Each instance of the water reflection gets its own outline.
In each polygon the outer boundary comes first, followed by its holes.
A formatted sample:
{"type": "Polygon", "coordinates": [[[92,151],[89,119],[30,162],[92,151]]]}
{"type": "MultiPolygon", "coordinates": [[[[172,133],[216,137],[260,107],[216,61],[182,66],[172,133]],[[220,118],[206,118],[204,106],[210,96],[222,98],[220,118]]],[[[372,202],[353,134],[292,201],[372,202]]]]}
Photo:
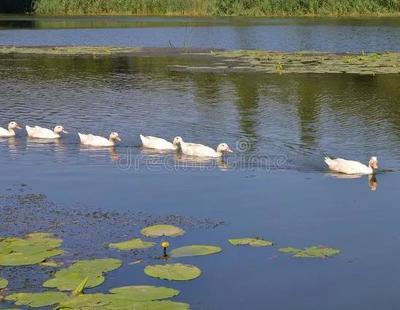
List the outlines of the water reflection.
{"type": "MultiPolygon", "coordinates": [[[[2,79],[0,90],[5,95],[0,98],[4,120],[17,118],[23,123],[62,123],[71,128],[71,134],[59,145],[55,144],[59,150],[71,148],[70,154],[76,152],[70,145],[79,143],[75,134],[77,130],[100,131],[115,128],[124,135],[124,146],[138,145],[137,134],[141,132],[151,132],[162,137],[173,137],[179,134],[207,145],[216,145],[223,141],[233,146],[244,139],[251,142],[241,154],[253,158],[285,158],[285,164],[279,169],[316,170],[325,171],[325,167],[320,163],[324,154],[340,154],[344,157],[366,159],[371,154],[379,154],[387,166],[400,166],[400,108],[395,99],[400,97],[400,76],[310,75],[270,75],[250,73],[222,74],[210,73],[172,73],[167,68],[168,64],[210,64],[208,60],[185,57],[180,58],[151,56],[147,57],[62,57],[48,57],[0,56],[0,72],[2,79]]],[[[80,148],[81,152],[95,155],[104,154],[104,150],[100,151],[80,148]]],[[[113,160],[118,160],[118,154],[112,154],[109,149],[106,154],[113,160]]],[[[28,140],[28,148],[35,147],[36,142],[28,140]]],[[[152,151],[142,150],[143,156],[152,151]]]]}
{"type": "Polygon", "coordinates": [[[376,191],[378,187],[378,182],[375,174],[369,175],[368,176],[362,175],[351,175],[339,173],[331,172],[329,172],[328,175],[340,179],[347,179],[345,180],[357,179],[367,177],[368,179],[368,185],[371,191],[376,191]]]}

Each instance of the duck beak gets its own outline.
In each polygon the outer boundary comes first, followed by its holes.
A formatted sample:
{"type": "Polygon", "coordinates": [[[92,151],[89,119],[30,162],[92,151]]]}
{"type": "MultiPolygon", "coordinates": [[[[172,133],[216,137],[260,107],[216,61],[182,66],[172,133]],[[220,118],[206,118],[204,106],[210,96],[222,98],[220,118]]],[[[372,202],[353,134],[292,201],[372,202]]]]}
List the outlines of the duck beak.
{"type": "Polygon", "coordinates": [[[121,142],[121,138],[120,137],[116,137],[116,140],[120,142],[121,142]]]}
{"type": "Polygon", "coordinates": [[[227,150],[228,153],[233,153],[233,152],[229,147],[227,150]]]}
{"type": "Polygon", "coordinates": [[[65,134],[68,134],[68,131],[65,130],[61,131],[65,134]]]}
{"type": "Polygon", "coordinates": [[[18,129],[22,129],[22,127],[21,126],[17,124],[16,128],[18,129]]]}

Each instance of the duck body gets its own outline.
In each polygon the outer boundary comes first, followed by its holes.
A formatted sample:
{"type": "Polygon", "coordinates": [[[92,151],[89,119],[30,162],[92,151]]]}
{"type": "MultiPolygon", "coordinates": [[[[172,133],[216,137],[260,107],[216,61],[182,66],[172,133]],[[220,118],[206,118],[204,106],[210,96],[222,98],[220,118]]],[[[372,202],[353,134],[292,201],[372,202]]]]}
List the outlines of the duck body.
{"type": "Polygon", "coordinates": [[[57,133],[50,129],[39,127],[41,126],[29,127],[31,126],[26,126],[26,130],[29,137],[33,138],[44,139],[57,139],[61,137],[62,136],[58,133],[57,133]]]}
{"type": "Polygon", "coordinates": [[[16,134],[14,130],[12,129],[10,130],[0,127],[0,137],[6,137],[4,138],[10,137],[14,137],[16,134]]]}
{"type": "Polygon", "coordinates": [[[140,138],[142,142],[143,147],[146,148],[154,149],[159,150],[175,150],[178,148],[174,144],[164,139],[152,136],[146,136],[140,135],[140,138]]]}
{"type": "Polygon", "coordinates": [[[332,159],[328,157],[325,157],[325,162],[328,166],[330,170],[346,174],[353,175],[357,174],[362,175],[366,175],[373,174],[374,172],[373,168],[369,165],[369,166],[363,164],[357,161],[343,159],[341,158],[332,159]]]}
{"type": "Polygon", "coordinates": [[[13,121],[8,124],[8,128],[7,129],[0,127],[0,137],[6,138],[9,137],[14,137],[16,134],[15,129],[21,129],[21,127],[15,122],[13,121]]]}
{"type": "Polygon", "coordinates": [[[111,134],[109,139],[103,137],[90,134],[84,134],[78,133],[81,143],[81,144],[89,146],[106,147],[110,147],[115,146],[116,142],[114,141],[120,141],[118,134],[114,133],[111,134]],[[113,138],[114,134],[116,134],[115,137],[114,136],[113,138]]]}
{"type": "Polygon", "coordinates": [[[180,145],[182,153],[189,156],[204,157],[213,157],[215,158],[220,157],[224,154],[217,152],[213,149],[210,147],[200,144],[190,143],[186,143],[184,142],[180,144],[180,145]]]}
{"type": "Polygon", "coordinates": [[[188,143],[184,142],[182,138],[178,136],[173,139],[173,144],[179,148],[183,154],[188,156],[205,157],[217,158],[222,156],[227,153],[232,153],[232,151],[226,143],[222,143],[218,145],[217,150],[215,150],[207,146],[200,144],[192,143],[188,143]]]}

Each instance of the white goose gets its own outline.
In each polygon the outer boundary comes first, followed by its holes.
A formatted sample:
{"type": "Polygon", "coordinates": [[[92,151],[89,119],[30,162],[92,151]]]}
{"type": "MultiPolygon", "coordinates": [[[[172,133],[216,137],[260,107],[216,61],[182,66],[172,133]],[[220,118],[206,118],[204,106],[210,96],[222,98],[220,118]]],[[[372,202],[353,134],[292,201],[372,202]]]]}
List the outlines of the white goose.
{"type": "Polygon", "coordinates": [[[180,137],[175,137],[173,143],[174,145],[179,146],[183,154],[190,156],[205,157],[222,157],[224,154],[233,152],[226,143],[222,143],[218,145],[217,149],[215,150],[207,146],[201,144],[189,143],[184,142],[182,138],[180,137]]]}
{"type": "Polygon", "coordinates": [[[53,130],[45,128],[43,128],[39,126],[31,127],[27,125],[26,128],[27,133],[29,137],[33,138],[44,139],[57,139],[61,137],[61,133],[65,133],[65,134],[69,133],[62,127],[64,126],[57,125],[53,130]]]}
{"type": "Polygon", "coordinates": [[[358,174],[360,175],[373,174],[375,169],[378,169],[378,162],[377,157],[371,157],[367,166],[359,162],[340,158],[332,159],[328,157],[325,157],[325,162],[328,166],[330,170],[346,174],[358,174]]]}
{"type": "Polygon", "coordinates": [[[146,148],[154,149],[159,150],[176,150],[177,146],[170,142],[164,139],[152,136],[144,136],[140,134],[140,138],[142,142],[143,147],[146,148]]]}
{"type": "Polygon", "coordinates": [[[111,132],[109,139],[105,138],[106,137],[97,136],[90,134],[84,134],[78,133],[78,134],[80,138],[81,144],[89,146],[108,147],[115,146],[116,142],[121,140],[117,132],[111,132]]]}
{"type": "Polygon", "coordinates": [[[13,121],[9,123],[7,129],[0,127],[0,137],[14,137],[16,134],[15,129],[23,129],[14,121],[13,121]]]}

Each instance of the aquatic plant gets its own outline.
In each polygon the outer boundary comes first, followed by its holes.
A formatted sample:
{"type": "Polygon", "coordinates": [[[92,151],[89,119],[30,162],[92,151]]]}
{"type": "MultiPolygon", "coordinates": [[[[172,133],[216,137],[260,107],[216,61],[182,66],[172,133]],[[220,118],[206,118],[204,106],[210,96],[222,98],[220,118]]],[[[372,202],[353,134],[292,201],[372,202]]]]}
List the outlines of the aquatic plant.
{"type": "Polygon", "coordinates": [[[193,280],[201,275],[201,270],[197,267],[192,265],[184,264],[177,263],[177,264],[153,265],[146,266],[144,270],[145,274],[152,277],[167,280],[184,281],[193,280]]]}
{"type": "Polygon", "coordinates": [[[8,301],[13,301],[17,305],[24,305],[32,307],[41,307],[50,306],[61,302],[68,299],[68,295],[62,292],[48,291],[50,292],[28,293],[17,293],[6,296],[5,299],[8,301]]]}
{"type": "Polygon", "coordinates": [[[121,260],[110,258],[108,259],[102,259],[84,260],[78,261],[69,267],[56,272],[53,278],[46,281],[42,286],[49,288],[56,288],[62,291],[72,291],[87,277],[88,279],[85,287],[90,288],[96,287],[104,282],[104,273],[117,269],[122,265],[121,260]]]}
{"type": "Polygon", "coordinates": [[[0,290],[6,288],[8,285],[8,280],[4,279],[5,278],[0,278],[0,290]]]}
{"type": "Polygon", "coordinates": [[[170,256],[176,258],[180,257],[208,255],[213,254],[219,253],[223,250],[221,248],[217,246],[203,245],[192,245],[190,246],[185,246],[178,248],[175,249],[170,252],[170,256]]]}
{"type": "Polygon", "coordinates": [[[57,249],[62,243],[62,240],[55,238],[52,234],[46,233],[33,233],[28,235],[24,238],[12,237],[0,239],[0,266],[15,266],[32,265],[41,263],[47,259],[64,253],[63,250],[57,249]]]}
{"type": "Polygon", "coordinates": [[[261,247],[272,246],[273,244],[273,242],[265,240],[261,238],[240,238],[238,239],[230,239],[228,240],[231,244],[236,246],[247,245],[254,247],[261,247]]]}
{"type": "Polygon", "coordinates": [[[153,238],[166,236],[169,237],[175,237],[183,235],[185,232],[184,230],[178,227],[171,225],[152,225],[154,226],[149,226],[141,230],[141,234],[148,237],[153,237],[153,238]]]}
{"type": "Polygon", "coordinates": [[[318,246],[311,246],[303,249],[295,248],[291,247],[281,248],[279,250],[280,252],[285,253],[291,254],[295,257],[314,258],[324,258],[340,254],[340,250],[338,249],[328,247],[318,246]]]}
{"type": "Polygon", "coordinates": [[[153,242],[148,242],[144,241],[139,238],[135,238],[133,239],[117,243],[110,243],[108,247],[120,250],[126,250],[143,249],[151,247],[152,247],[156,244],[153,242]]]}
{"type": "Polygon", "coordinates": [[[165,287],[147,286],[126,286],[124,287],[120,287],[111,289],[109,293],[117,294],[121,297],[125,297],[130,300],[135,301],[151,301],[164,299],[171,298],[177,296],[180,292],[175,289],[165,287]]]}

